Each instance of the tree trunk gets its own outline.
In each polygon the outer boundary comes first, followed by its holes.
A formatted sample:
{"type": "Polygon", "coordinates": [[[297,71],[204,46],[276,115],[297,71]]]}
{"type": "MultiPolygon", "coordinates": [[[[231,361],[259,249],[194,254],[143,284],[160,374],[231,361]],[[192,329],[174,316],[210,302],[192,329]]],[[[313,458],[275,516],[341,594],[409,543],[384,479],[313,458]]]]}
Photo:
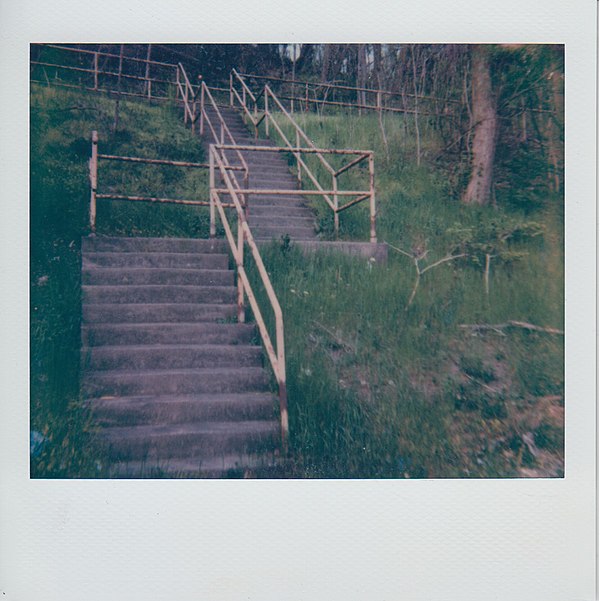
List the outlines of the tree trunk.
{"type": "Polygon", "coordinates": [[[462,199],[464,203],[485,205],[489,203],[491,198],[497,127],[497,118],[495,102],[493,95],[489,59],[489,51],[485,45],[475,45],[472,50],[472,113],[475,126],[472,144],[471,177],[467,188],[462,199]]]}

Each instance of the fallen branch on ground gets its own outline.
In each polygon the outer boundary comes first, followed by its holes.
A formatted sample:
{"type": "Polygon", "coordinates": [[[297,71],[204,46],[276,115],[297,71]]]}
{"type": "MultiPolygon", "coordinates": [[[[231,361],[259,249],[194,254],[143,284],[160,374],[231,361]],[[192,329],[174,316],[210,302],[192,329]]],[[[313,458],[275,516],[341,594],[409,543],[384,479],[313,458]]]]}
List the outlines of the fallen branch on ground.
{"type": "Polygon", "coordinates": [[[539,326],[526,322],[510,320],[506,322],[498,324],[459,324],[459,327],[463,329],[470,329],[475,331],[486,330],[495,330],[500,332],[504,329],[512,327],[559,335],[564,335],[564,331],[554,328],[539,326]]]}

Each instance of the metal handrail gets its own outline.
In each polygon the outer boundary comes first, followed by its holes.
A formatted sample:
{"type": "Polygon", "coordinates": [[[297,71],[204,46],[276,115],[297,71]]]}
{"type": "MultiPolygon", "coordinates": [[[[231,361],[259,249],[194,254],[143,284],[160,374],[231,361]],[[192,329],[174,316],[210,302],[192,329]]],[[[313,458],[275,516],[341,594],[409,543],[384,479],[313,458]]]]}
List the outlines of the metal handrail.
{"type": "Polygon", "coordinates": [[[286,450],[289,431],[287,400],[284,328],[282,310],[246,219],[245,207],[241,203],[224,159],[224,148],[217,152],[218,146],[210,145],[209,149],[210,169],[210,201],[215,205],[221,220],[236,266],[238,278],[238,321],[245,321],[244,300],[247,297],[251,307],[265,348],[278,385],[282,444],[286,450]],[[263,285],[268,297],[275,317],[276,347],[274,346],[244,266],[244,241],[248,244],[263,285]],[[229,194],[235,207],[237,216],[237,242],[235,239],[225,211],[225,207],[220,198],[222,192],[229,194]],[[226,187],[223,191],[215,186],[215,172],[217,168],[226,187]]]}
{"type": "MultiPolygon", "coordinates": [[[[202,80],[201,87],[200,118],[200,135],[204,134],[204,123],[207,122],[210,129],[215,143],[219,144],[223,144],[226,136],[234,147],[238,146],[219,109],[206,83],[202,80]],[[220,135],[218,136],[210,118],[206,111],[206,99],[207,97],[218,119],[220,127],[220,135]]],[[[248,165],[239,149],[234,148],[236,154],[243,169],[243,184],[244,188],[248,188],[249,173],[248,165]]],[[[215,206],[211,205],[210,218],[210,234],[212,238],[216,235],[216,225],[214,207],[215,206]]],[[[243,193],[237,178],[233,178],[236,188],[242,194],[243,203],[246,208],[246,197],[243,193]]],[[[225,154],[223,158],[225,164],[229,167],[231,167],[225,154]]]]}
{"type": "Polygon", "coordinates": [[[368,198],[370,202],[370,242],[375,243],[377,239],[376,230],[376,211],[374,181],[374,157],[372,151],[347,150],[342,153],[337,153],[317,148],[308,136],[296,122],[269,86],[265,84],[261,95],[264,95],[264,113],[259,120],[256,97],[249,89],[243,78],[234,68],[230,76],[230,102],[233,107],[235,98],[245,114],[249,117],[255,128],[256,136],[258,136],[258,125],[264,119],[266,133],[269,137],[270,126],[274,127],[286,146],[285,150],[292,153],[296,161],[298,183],[301,184],[303,171],[306,174],[324,200],[334,213],[334,230],[337,237],[339,230],[339,213],[344,210],[368,198]],[[360,163],[368,158],[369,180],[369,191],[362,194],[359,198],[340,206],[338,197],[346,194],[339,191],[338,182],[339,176],[360,163]],[[300,155],[308,150],[315,155],[331,176],[332,180],[331,190],[326,190],[300,155]],[[296,143],[294,144],[289,140],[273,116],[269,108],[270,98],[296,132],[296,143]],[[324,154],[353,154],[359,156],[339,169],[335,169],[325,158],[324,154]],[[248,96],[254,101],[254,116],[245,104],[248,96]],[[249,90],[240,95],[234,85],[235,80],[242,84],[243,91],[249,90]],[[309,148],[303,150],[299,147],[301,139],[309,148]]]}
{"type": "MultiPolygon", "coordinates": [[[[92,131],[92,150],[88,166],[91,192],[90,197],[89,221],[91,233],[95,232],[96,226],[96,207],[98,199],[104,199],[186,205],[201,206],[211,206],[211,202],[192,199],[182,199],[146,196],[129,195],[118,193],[98,193],[98,169],[100,160],[127,162],[155,165],[164,165],[180,167],[210,169],[210,163],[203,163],[146,158],[104,154],[98,152],[98,131],[92,131]]],[[[228,171],[242,170],[242,167],[228,165],[224,167],[228,171]]],[[[223,205],[229,207],[234,207],[233,202],[223,205]]]]}

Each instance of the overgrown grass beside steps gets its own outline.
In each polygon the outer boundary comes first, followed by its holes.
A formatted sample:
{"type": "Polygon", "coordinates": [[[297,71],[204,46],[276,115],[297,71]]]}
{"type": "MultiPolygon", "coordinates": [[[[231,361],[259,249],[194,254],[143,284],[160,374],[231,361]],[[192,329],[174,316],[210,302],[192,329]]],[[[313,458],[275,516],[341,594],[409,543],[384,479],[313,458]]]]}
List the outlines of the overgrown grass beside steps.
{"type": "MultiPolygon", "coordinates": [[[[263,256],[285,314],[292,461],[287,475],[295,477],[502,477],[520,475],[560,475],[562,470],[563,338],[525,330],[473,335],[459,325],[520,320],[561,329],[563,321],[563,247],[561,199],[544,198],[528,214],[503,207],[476,209],[462,207],[447,175],[426,161],[440,145],[434,138],[423,138],[424,161],[416,167],[410,125],[398,117],[386,117],[389,161],[375,117],[305,115],[301,122],[318,146],[375,149],[379,237],[410,253],[427,250],[423,265],[434,263],[453,250],[456,227],[484,230],[490,223],[534,220],[544,227],[542,236],[512,240],[510,250],[524,254],[518,261],[491,263],[489,295],[485,293],[482,266],[464,257],[440,265],[423,274],[412,304],[407,304],[416,278],[413,260],[390,249],[388,265],[319,253],[307,257],[283,241],[265,249],[263,256]]],[[[121,101],[119,129],[113,134],[114,101],[97,96],[34,87],[32,97],[31,216],[32,354],[31,388],[32,428],[50,439],[32,462],[32,476],[103,476],[102,457],[87,439],[90,426],[78,400],[79,292],[79,239],[87,230],[89,133],[96,128],[100,133],[100,152],[195,161],[202,161],[200,145],[183,126],[178,112],[168,107],[121,101]]],[[[207,236],[207,211],[200,209],[99,201],[98,230],[104,234],[207,236]]],[[[99,188],[118,187],[125,192],[186,198],[206,195],[206,174],[170,169],[101,164],[99,188]]],[[[342,237],[368,240],[367,204],[349,209],[341,218],[342,237]]],[[[332,218],[319,204],[319,219],[325,235],[332,235],[332,218]]]]}

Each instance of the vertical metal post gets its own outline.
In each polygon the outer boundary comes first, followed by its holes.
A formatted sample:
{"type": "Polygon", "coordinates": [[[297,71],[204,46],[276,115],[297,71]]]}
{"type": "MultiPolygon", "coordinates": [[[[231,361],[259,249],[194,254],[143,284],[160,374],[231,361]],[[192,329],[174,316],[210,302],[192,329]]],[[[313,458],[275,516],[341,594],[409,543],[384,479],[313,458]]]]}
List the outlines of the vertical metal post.
{"type": "Polygon", "coordinates": [[[187,124],[188,120],[188,109],[189,111],[188,102],[188,89],[187,82],[184,82],[184,88],[185,88],[183,101],[184,99],[184,123],[187,124]]]}
{"type": "Polygon", "coordinates": [[[308,83],[306,83],[305,96],[305,112],[308,112],[309,110],[309,92],[308,83]]]}
{"type": "Polygon", "coordinates": [[[205,93],[205,86],[204,82],[201,82],[201,89],[200,112],[200,136],[204,135],[204,115],[205,93]]]}
{"type": "Polygon", "coordinates": [[[214,154],[215,150],[212,144],[209,148],[209,186],[210,194],[209,192],[210,210],[210,238],[215,238],[216,234],[215,209],[215,204],[213,196],[217,192],[214,192],[215,184],[215,161],[214,154]]]}
{"type": "Polygon", "coordinates": [[[370,197],[370,243],[377,243],[376,226],[376,215],[375,192],[374,163],[374,154],[371,152],[368,159],[369,173],[370,197]]]}
{"type": "Polygon", "coordinates": [[[98,135],[97,131],[92,131],[92,153],[89,162],[89,171],[91,191],[90,204],[90,216],[89,214],[91,232],[95,233],[96,211],[97,179],[98,161],[98,135]]]}
{"type": "Polygon", "coordinates": [[[237,316],[239,324],[245,322],[244,294],[244,290],[242,278],[239,277],[240,270],[243,270],[244,258],[244,231],[242,225],[243,222],[241,217],[238,213],[237,254],[237,269],[238,273],[237,284],[237,316]]]}
{"type": "Polygon", "coordinates": [[[267,137],[269,137],[269,117],[270,119],[268,104],[268,89],[265,84],[264,99],[265,97],[265,132],[267,137]]]}
{"type": "Polygon", "coordinates": [[[333,174],[332,178],[333,182],[333,191],[334,213],[334,230],[336,239],[338,238],[339,232],[339,217],[338,208],[339,204],[337,191],[338,189],[337,174],[333,174]]]}
{"type": "MultiPolygon", "coordinates": [[[[248,219],[249,215],[249,194],[245,193],[241,196],[243,196],[245,215],[246,220],[248,219]]],[[[247,167],[244,173],[244,189],[248,189],[249,185],[249,175],[247,167]]]]}
{"type": "Polygon", "coordinates": [[[233,102],[234,98],[233,91],[233,74],[234,73],[230,72],[229,81],[230,79],[230,106],[233,107],[233,102]]]}
{"type": "MultiPolygon", "coordinates": [[[[301,188],[302,182],[302,176],[300,158],[300,153],[298,152],[296,157],[297,163],[297,176],[298,188],[301,188]]],[[[299,132],[300,131],[296,130],[296,148],[300,148],[300,139],[299,132]]]]}
{"type": "Polygon", "coordinates": [[[286,373],[286,369],[284,343],[284,333],[282,320],[278,319],[276,326],[277,328],[276,337],[277,341],[278,369],[277,373],[280,408],[281,432],[283,449],[287,454],[288,444],[289,426],[287,400],[286,373]]]}
{"type": "Polygon", "coordinates": [[[245,108],[246,106],[246,88],[244,85],[242,88],[242,103],[245,108]]]}
{"type": "Polygon", "coordinates": [[[96,51],[94,54],[94,90],[97,91],[98,89],[98,54],[96,51]]]}
{"type": "Polygon", "coordinates": [[[151,98],[151,93],[150,70],[150,61],[152,48],[152,44],[148,44],[146,59],[145,79],[146,81],[148,98],[151,98]]]}
{"type": "Polygon", "coordinates": [[[179,96],[180,90],[180,70],[178,65],[176,68],[176,100],[179,96]]]}

